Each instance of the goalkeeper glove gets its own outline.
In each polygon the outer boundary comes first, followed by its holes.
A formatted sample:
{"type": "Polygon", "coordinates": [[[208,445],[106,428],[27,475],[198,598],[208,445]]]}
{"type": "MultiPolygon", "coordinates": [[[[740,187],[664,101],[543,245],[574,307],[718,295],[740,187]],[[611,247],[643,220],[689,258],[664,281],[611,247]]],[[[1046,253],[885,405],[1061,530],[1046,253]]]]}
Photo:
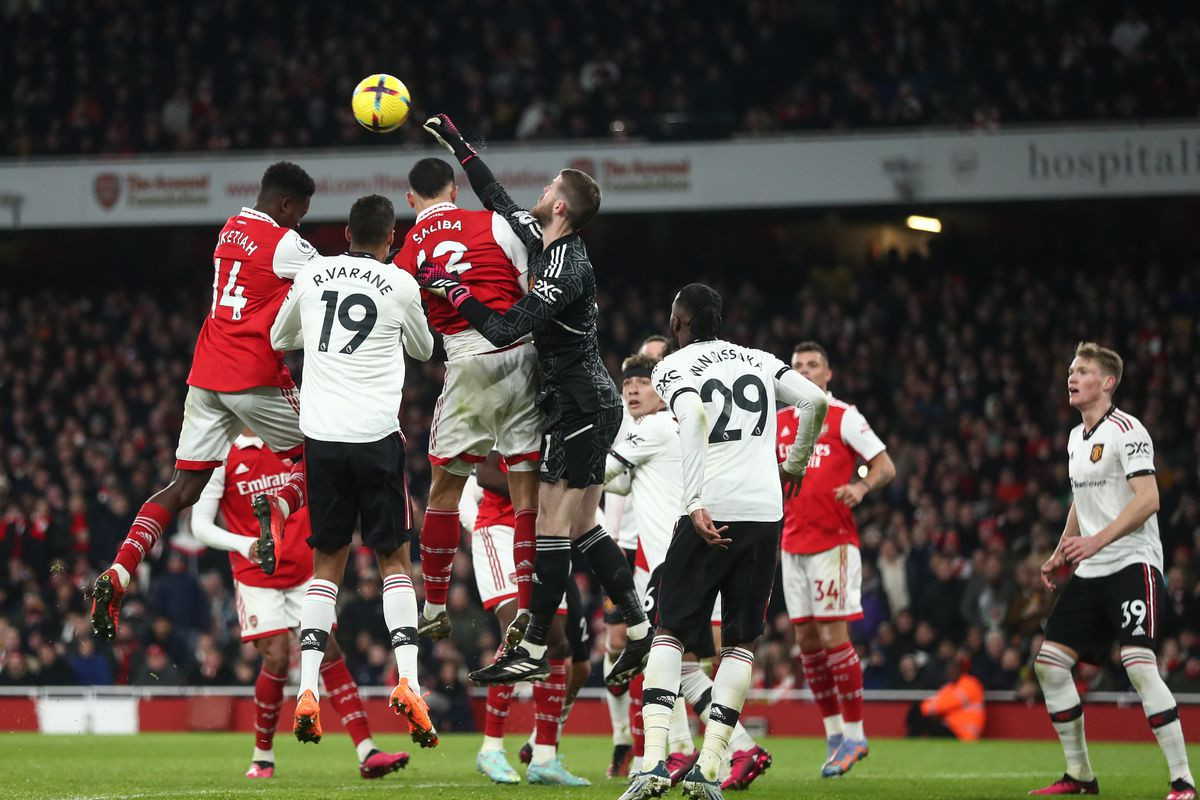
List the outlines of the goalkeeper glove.
{"type": "Polygon", "coordinates": [[[418,267],[416,274],[417,284],[431,293],[446,298],[456,309],[468,297],[472,296],[469,287],[463,286],[454,275],[441,266],[434,265],[427,261],[423,261],[418,267]]]}
{"type": "Polygon", "coordinates": [[[439,114],[426,120],[422,127],[428,132],[462,164],[478,155],[474,148],[466,141],[450,117],[445,114],[439,114]]]}

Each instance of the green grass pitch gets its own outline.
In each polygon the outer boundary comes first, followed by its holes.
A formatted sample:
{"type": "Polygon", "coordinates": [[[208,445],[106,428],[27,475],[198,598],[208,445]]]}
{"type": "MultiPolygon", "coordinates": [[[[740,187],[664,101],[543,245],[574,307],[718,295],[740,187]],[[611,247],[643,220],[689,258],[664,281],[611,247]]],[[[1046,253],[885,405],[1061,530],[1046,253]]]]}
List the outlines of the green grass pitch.
{"type": "MultiPolygon", "coordinates": [[[[307,798],[325,800],[401,797],[446,800],[497,798],[618,798],[624,784],[602,777],[612,747],[607,737],[569,736],[562,750],[569,768],[593,781],[592,787],[579,789],[532,786],[495,786],[474,770],[477,735],[447,735],[434,751],[416,751],[404,736],[382,736],[376,740],[386,748],[405,749],[414,755],[407,769],[376,781],[364,781],[358,775],[352,749],[344,735],[330,735],[320,746],[301,745],[282,733],[276,741],[277,777],[270,781],[249,781],[243,777],[253,744],[250,735],[193,733],[103,737],[0,734],[0,770],[4,800],[164,800],[168,798],[307,798]]],[[[774,767],[747,792],[728,792],[726,796],[775,800],[803,798],[1017,798],[1057,777],[1064,770],[1057,742],[958,742],[873,739],[871,756],[841,780],[823,780],[817,774],[824,747],[820,740],[775,738],[763,741],[773,753],[774,767]]],[[[1162,798],[1168,789],[1164,760],[1154,744],[1092,744],[1092,758],[1105,798],[1162,798]]],[[[516,765],[517,737],[509,737],[510,758],[516,765]]],[[[1193,765],[1200,764],[1200,747],[1189,750],[1193,765]]]]}

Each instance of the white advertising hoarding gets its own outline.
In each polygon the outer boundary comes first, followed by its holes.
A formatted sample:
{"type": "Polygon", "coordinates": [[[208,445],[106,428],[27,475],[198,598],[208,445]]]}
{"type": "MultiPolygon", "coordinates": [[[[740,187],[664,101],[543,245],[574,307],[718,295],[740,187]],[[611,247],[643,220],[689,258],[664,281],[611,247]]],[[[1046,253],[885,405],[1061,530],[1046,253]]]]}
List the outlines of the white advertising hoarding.
{"type": "MultiPolygon", "coordinates": [[[[1189,195],[1200,192],[1200,124],[1096,129],[1023,130],[977,133],[852,134],[712,143],[623,145],[590,143],[492,147],[481,154],[519,202],[532,204],[557,171],[569,165],[592,173],[602,185],[604,212],[640,212],[1072,198],[1189,195]]],[[[412,216],[403,198],[408,168],[421,156],[447,154],[433,150],[372,148],[357,151],[89,160],[0,162],[0,227],[54,227],[220,223],[241,205],[252,205],[263,168],[280,157],[295,160],[311,172],[318,186],[308,220],[343,221],[353,200],[369,192],[391,196],[401,216],[412,216]]],[[[460,174],[460,201],[471,207],[476,200],[460,174]]]]}

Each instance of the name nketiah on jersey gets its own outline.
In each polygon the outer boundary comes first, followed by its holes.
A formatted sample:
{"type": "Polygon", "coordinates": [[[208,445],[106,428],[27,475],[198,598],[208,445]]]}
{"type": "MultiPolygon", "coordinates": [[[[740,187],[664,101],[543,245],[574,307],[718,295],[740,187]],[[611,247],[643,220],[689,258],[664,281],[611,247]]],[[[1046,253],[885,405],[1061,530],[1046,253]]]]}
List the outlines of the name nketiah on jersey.
{"type": "MultiPolygon", "coordinates": [[[[1134,496],[1128,481],[1133,477],[1155,474],[1153,441],[1139,420],[1113,406],[1091,431],[1085,431],[1082,423],[1071,431],[1068,444],[1069,472],[1077,520],[1082,536],[1093,536],[1112,522],[1134,496]]],[[[1163,559],[1157,516],[1153,513],[1142,526],[1108,545],[1079,565],[1075,574],[1085,578],[1109,575],[1133,564],[1150,564],[1161,572],[1163,559]]]]}
{"type": "Polygon", "coordinates": [[[701,501],[716,521],[775,522],[783,517],[783,497],[776,465],[775,378],[791,369],[774,355],[719,340],[695,342],[667,356],[653,369],[652,381],[656,391],[671,407],[682,392],[696,392],[703,404],[709,424],[701,501]]]}

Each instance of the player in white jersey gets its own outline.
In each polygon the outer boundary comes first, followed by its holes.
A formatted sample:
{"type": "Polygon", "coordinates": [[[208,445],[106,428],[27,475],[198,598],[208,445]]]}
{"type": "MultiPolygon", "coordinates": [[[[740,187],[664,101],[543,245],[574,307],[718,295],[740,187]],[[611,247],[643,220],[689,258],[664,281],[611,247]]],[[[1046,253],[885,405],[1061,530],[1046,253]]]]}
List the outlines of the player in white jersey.
{"type": "MultiPolygon", "coordinates": [[[[607,530],[615,532],[616,541],[633,569],[637,548],[636,514],[629,496],[629,478],[627,474],[605,483],[604,510],[607,530]]],[[[613,733],[613,755],[605,776],[610,777],[628,775],[634,740],[631,728],[629,685],[608,687],[605,697],[613,733]]],[[[606,627],[604,670],[607,675],[626,645],[626,631],[620,609],[606,597],[604,607],[604,620],[606,627]]],[[[659,361],[665,355],[669,342],[664,335],[652,335],[643,340],[637,354],[659,361]]],[[[615,441],[620,441],[633,423],[627,401],[622,424],[615,441]]]]}
{"type": "Polygon", "coordinates": [[[684,796],[709,800],[722,797],[717,778],[750,683],[756,639],[762,634],[778,557],[785,483],[790,494],[798,490],[827,410],[827,399],[820,389],[773,355],[720,340],[721,296],[709,286],[693,283],[682,288],[672,307],[670,325],[678,349],[657,365],[652,376],[654,387],[679,420],[683,481],[683,511],[665,557],[658,597],[658,627],[645,673],[643,703],[646,743],[643,771],[637,774],[622,800],[658,796],[671,785],[665,762],[669,723],[680,686],[682,657],[687,633],[708,620],[717,594],[722,594],[722,659],[711,694],[710,715],[699,760],[682,781],[684,796]],[[776,400],[796,406],[798,435],[786,460],[776,466],[776,400]]]}
{"type": "Polygon", "coordinates": [[[304,435],[315,573],[301,607],[301,680],[293,727],[299,741],[319,741],[321,734],[317,688],[318,670],[334,619],[337,594],[356,524],[364,545],[374,548],[383,580],[383,609],[401,676],[388,704],[407,719],[414,741],[428,748],[438,743],[417,679],[417,609],[407,545],[413,523],[406,484],[404,439],[398,420],[404,385],[404,352],[421,361],[429,359],[434,347],[414,278],[384,262],[394,237],[395,215],[391,201],[375,194],[358,199],[351,209],[346,233],[351,247],[344,255],[316,259],[300,272],[271,329],[271,342],[281,350],[304,348],[305,362],[300,425],[304,435]]]}
{"type": "MultiPolygon", "coordinates": [[[[662,399],[654,391],[651,375],[659,360],[637,354],[623,361],[623,396],[633,421],[624,435],[615,441],[606,463],[606,482],[628,476],[628,489],[639,509],[638,535],[634,580],[652,624],[657,624],[657,599],[664,561],[675,527],[683,513],[682,455],[677,421],[662,399]]],[[[666,765],[674,783],[682,779],[698,760],[687,719],[687,705],[691,705],[703,723],[708,721],[713,682],[701,669],[699,661],[714,656],[713,631],[707,619],[688,634],[681,677],[680,693],[688,704],[676,703],[672,714],[666,765]]],[[[731,743],[738,756],[732,768],[728,786],[744,789],[771,764],[771,755],[757,743],[738,722],[731,743]]],[[[642,684],[640,677],[634,681],[636,695],[641,696],[642,684]]],[[[640,768],[641,752],[635,752],[635,771],[640,768]]],[[[640,719],[640,704],[633,710],[640,719]]]]}
{"type": "Polygon", "coordinates": [[[1045,640],[1036,658],[1035,669],[1045,697],[1047,710],[1063,745],[1068,769],[1061,779],[1030,795],[1097,794],[1099,789],[1090,764],[1085,740],[1082,705],[1071,672],[1079,659],[1099,664],[1106,660],[1114,639],[1119,642],[1122,665],[1141,699],[1144,712],[1167,761],[1171,784],[1167,800],[1195,800],[1196,795],[1175,700],[1158,670],[1155,648],[1159,631],[1160,594],[1163,588],[1161,545],[1156,514],[1159,506],[1152,439],[1139,420],[1115,407],[1111,398],[1121,379],[1124,365],[1118,353],[1093,343],[1079,343],[1069,369],[1067,385],[1070,405],[1081,413],[1082,423],[1071,431],[1068,444],[1068,464],[1073,498],[1060,543],[1042,568],[1043,583],[1053,592],[1057,572],[1064,568],[1074,568],[1047,621],[1045,640]]]}

